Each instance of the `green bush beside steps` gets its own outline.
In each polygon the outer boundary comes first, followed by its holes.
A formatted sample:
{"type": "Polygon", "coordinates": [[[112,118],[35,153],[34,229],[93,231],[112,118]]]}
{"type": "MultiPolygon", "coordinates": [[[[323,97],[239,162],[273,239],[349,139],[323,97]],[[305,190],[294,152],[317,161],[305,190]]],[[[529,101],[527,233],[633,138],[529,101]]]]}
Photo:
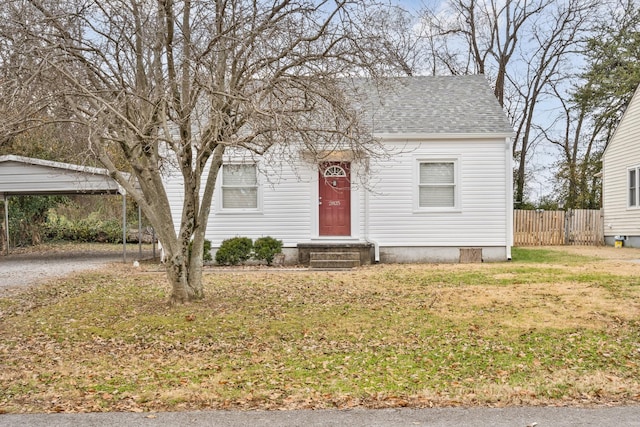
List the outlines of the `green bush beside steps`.
{"type": "Polygon", "coordinates": [[[282,241],[269,236],[259,238],[254,242],[249,237],[236,237],[224,240],[216,253],[215,258],[217,264],[222,265],[238,265],[244,263],[250,259],[265,261],[268,265],[272,265],[274,257],[278,254],[282,253],[282,241]]]}

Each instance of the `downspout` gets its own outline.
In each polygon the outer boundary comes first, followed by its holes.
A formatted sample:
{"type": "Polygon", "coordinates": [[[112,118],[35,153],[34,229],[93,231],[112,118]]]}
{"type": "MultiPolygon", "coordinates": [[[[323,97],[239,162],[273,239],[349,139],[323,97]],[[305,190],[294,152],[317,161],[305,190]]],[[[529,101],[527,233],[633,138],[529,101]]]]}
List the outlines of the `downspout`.
{"type": "Polygon", "coordinates": [[[9,255],[9,240],[10,236],[9,231],[9,212],[8,214],[9,208],[8,204],[9,202],[9,198],[6,193],[3,193],[4,211],[4,219],[6,238],[5,255],[9,255]]]}
{"type": "Polygon", "coordinates": [[[506,151],[505,154],[505,168],[507,173],[506,198],[506,257],[508,261],[512,261],[512,255],[511,251],[514,239],[513,220],[514,213],[513,198],[513,169],[512,146],[512,138],[508,137],[507,136],[505,146],[506,151]]]}
{"type": "Polygon", "coordinates": [[[370,195],[370,191],[366,188],[364,188],[365,193],[364,197],[365,207],[364,219],[365,223],[365,241],[374,245],[374,262],[379,264],[380,260],[380,251],[379,244],[375,241],[371,239],[369,235],[370,233],[370,222],[369,218],[370,214],[370,203],[369,199],[370,195]]]}
{"type": "Polygon", "coordinates": [[[142,259],[142,222],[141,217],[142,219],[141,207],[139,203],[138,205],[138,244],[139,258],[137,259],[142,259]]]}
{"type": "Polygon", "coordinates": [[[126,192],[123,190],[121,190],[122,198],[122,219],[123,223],[122,226],[123,248],[123,263],[127,263],[126,252],[127,229],[127,224],[126,201],[126,192]]]}

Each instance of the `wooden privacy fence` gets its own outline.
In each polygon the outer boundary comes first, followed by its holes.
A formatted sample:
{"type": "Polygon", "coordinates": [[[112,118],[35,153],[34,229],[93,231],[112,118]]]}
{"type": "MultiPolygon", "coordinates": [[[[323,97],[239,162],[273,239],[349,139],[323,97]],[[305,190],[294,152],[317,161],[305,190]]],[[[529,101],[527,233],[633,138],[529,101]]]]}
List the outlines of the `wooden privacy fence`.
{"type": "Polygon", "coordinates": [[[551,245],[604,245],[604,224],[601,210],[570,209],[566,211],[514,210],[514,246],[551,245]]]}

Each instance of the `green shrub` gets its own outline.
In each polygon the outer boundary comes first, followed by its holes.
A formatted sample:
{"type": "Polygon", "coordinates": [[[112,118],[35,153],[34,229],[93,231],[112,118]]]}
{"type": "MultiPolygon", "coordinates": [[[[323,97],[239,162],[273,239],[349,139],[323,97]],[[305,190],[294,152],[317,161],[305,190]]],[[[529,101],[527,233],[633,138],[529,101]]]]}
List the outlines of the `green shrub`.
{"type": "Polygon", "coordinates": [[[276,254],[282,253],[283,242],[272,237],[266,236],[257,239],[254,244],[254,258],[260,260],[265,260],[267,263],[267,265],[272,265],[273,260],[276,254]]]}
{"type": "Polygon", "coordinates": [[[43,240],[47,238],[46,221],[48,211],[57,205],[68,201],[67,197],[55,196],[18,196],[12,198],[9,204],[9,224],[10,240],[14,246],[26,246],[39,244],[43,240]]]}
{"type": "Polygon", "coordinates": [[[237,237],[224,240],[216,253],[216,263],[223,265],[237,265],[247,260],[251,257],[253,247],[253,243],[251,239],[247,237],[237,237]]]}
{"type": "Polygon", "coordinates": [[[58,240],[89,242],[112,243],[118,243],[122,242],[122,227],[118,220],[114,219],[102,220],[97,212],[91,213],[88,217],[80,219],[76,221],[69,220],[66,216],[57,214],[52,208],[48,213],[46,222],[44,226],[45,237],[49,240],[60,241],[58,240]]]}

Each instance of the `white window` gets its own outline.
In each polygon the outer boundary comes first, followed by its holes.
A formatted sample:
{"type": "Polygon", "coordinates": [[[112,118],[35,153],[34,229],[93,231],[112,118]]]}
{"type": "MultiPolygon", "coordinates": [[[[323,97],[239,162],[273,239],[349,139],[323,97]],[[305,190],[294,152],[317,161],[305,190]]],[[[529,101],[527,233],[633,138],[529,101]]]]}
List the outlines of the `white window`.
{"type": "Polygon", "coordinates": [[[344,169],[341,167],[336,165],[332,165],[327,168],[324,172],[324,176],[327,177],[346,177],[346,173],[344,169]]]}
{"type": "Polygon", "coordinates": [[[640,185],[640,167],[628,169],[628,207],[640,207],[640,193],[639,189],[640,185]]]}
{"type": "Polygon", "coordinates": [[[457,208],[457,195],[458,191],[457,176],[457,162],[452,160],[420,160],[418,163],[418,185],[417,206],[418,210],[443,209],[453,209],[457,208]]]}
{"type": "Polygon", "coordinates": [[[258,185],[256,164],[225,164],[222,168],[222,179],[221,186],[222,194],[221,201],[223,210],[258,210],[258,185]]]}

